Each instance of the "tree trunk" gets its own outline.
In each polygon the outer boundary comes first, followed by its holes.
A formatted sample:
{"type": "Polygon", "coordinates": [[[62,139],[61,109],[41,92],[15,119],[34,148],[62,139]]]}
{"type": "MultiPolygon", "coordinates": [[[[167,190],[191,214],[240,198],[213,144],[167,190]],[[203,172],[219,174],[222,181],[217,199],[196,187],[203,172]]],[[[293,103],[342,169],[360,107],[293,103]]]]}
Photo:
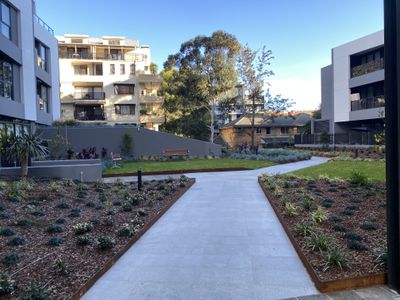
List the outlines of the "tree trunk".
{"type": "Polygon", "coordinates": [[[252,102],[252,106],[251,123],[251,145],[253,149],[255,145],[255,113],[255,99],[253,96],[252,102]]]}
{"type": "Polygon", "coordinates": [[[214,139],[214,124],[215,110],[215,106],[214,101],[211,105],[211,109],[210,113],[211,117],[210,120],[211,118],[210,125],[210,142],[213,143],[214,139]]]}
{"type": "Polygon", "coordinates": [[[24,156],[26,157],[22,157],[20,162],[21,166],[21,177],[27,177],[28,173],[28,156],[24,156]]]}

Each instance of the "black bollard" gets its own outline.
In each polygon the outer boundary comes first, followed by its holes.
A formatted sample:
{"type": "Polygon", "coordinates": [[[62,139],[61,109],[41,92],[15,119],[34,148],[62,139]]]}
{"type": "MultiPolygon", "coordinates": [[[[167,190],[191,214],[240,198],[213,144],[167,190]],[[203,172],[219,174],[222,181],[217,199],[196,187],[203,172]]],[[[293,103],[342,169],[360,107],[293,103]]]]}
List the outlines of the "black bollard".
{"type": "Polygon", "coordinates": [[[139,168],[137,172],[138,182],[138,190],[140,191],[142,187],[142,170],[140,169],[139,168]]]}

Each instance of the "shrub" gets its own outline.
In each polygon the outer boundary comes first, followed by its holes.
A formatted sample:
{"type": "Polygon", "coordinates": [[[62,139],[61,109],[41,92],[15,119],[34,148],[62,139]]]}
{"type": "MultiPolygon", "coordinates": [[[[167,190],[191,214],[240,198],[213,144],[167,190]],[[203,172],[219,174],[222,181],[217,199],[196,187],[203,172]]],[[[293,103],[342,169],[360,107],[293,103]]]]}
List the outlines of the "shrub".
{"type": "Polygon", "coordinates": [[[351,216],[355,214],[355,211],[353,210],[346,209],[342,211],[342,214],[345,215],[351,216]]]}
{"type": "Polygon", "coordinates": [[[119,178],[117,178],[114,182],[115,185],[120,186],[124,186],[125,184],[123,180],[119,178]]]}
{"type": "Polygon", "coordinates": [[[60,237],[53,237],[48,240],[48,245],[51,246],[59,246],[64,243],[64,239],[60,237]]]}
{"type": "Polygon", "coordinates": [[[59,205],[55,206],[60,209],[69,209],[72,207],[68,204],[63,202],[64,203],[60,203],[59,205]]]}
{"type": "Polygon", "coordinates": [[[72,209],[71,210],[71,211],[69,215],[69,217],[74,217],[72,218],[80,217],[80,215],[81,209],[79,208],[74,208],[72,209]]]}
{"type": "Polygon", "coordinates": [[[57,273],[59,273],[63,275],[67,275],[68,273],[68,268],[66,262],[61,258],[57,258],[54,262],[54,267],[57,273]]]}
{"type": "Polygon", "coordinates": [[[102,236],[97,238],[97,247],[101,250],[106,250],[110,249],[114,246],[114,242],[112,238],[108,236],[102,236]]]}
{"type": "Polygon", "coordinates": [[[128,156],[131,154],[132,146],[133,139],[131,134],[129,133],[125,133],[122,137],[121,150],[121,154],[124,156],[128,156]]]}
{"type": "Polygon", "coordinates": [[[379,267],[383,267],[386,268],[388,256],[388,251],[386,246],[385,246],[376,249],[375,248],[373,252],[375,257],[375,262],[378,264],[375,266],[379,267]]]}
{"type": "Polygon", "coordinates": [[[316,210],[311,213],[311,217],[312,221],[316,222],[317,223],[321,223],[327,220],[328,218],[326,213],[324,209],[320,206],[318,206],[316,210]]]}
{"type": "Polygon", "coordinates": [[[303,223],[301,224],[297,224],[295,227],[296,232],[300,235],[305,237],[309,236],[314,233],[315,227],[314,228],[313,224],[307,223],[303,223]]]}
{"type": "Polygon", "coordinates": [[[355,232],[350,231],[352,232],[347,232],[344,237],[349,240],[353,240],[360,241],[362,240],[362,237],[358,234],[355,232]]]}
{"type": "Polygon", "coordinates": [[[334,202],[335,201],[329,198],[324,199],[321,203],[321,206],[327,208],[333,207],[332,206],[334,202]]]}
{"type": "Polygon", "coordinates": [[[65,224],[66,220],[64,218],[60,218],[56,220],[56,223],[59,224],[65,224]]]}
{"type": "Polygon", "coordinates": [[[28,219],[20,219],[22,220],[18,220],[16,224],[17,226],[26,227],[31,227],[38,224],[36,223],[38,222],[28,219]]]}
{"type": "Polygon", "coordinates": [[[364,187],[368,186],[372,185],[371,184],[368,178],[365,174],[363,174],[360,172],[355,171],[351,173],[350,178],[350,182],[353,184],[364,187]]]}
{"type": "Polygon", "coordinates": [[[311,249],[311,250],[316,251],[314,250],[325,251],[329,248],[330,244],[331,246],[331,241],[330,237],[327,236],[322,234],[314,234],[309,237],[308,238],[308,243],[311,249]]]}
{"type": "Polygon", "coordinates": [[[88,207],[92,208],[96,206],[94,202],[87,202],[86,205],[86,207],[88,207]]]}
{"type": "Polygon", "coordinates": [[[351,210],[355,211],[359,210],[359,207],[355,205],[350,205],[346,206],[345,210],[351,210]]]}
{"type": "Polygon", "coordinates": [[[56,225],[51,225],[53,226],[49,226],[46,231],[48,232],[46,233],[60,233],[64,231],[63,227],[56,225]]]}
{"type": "Polygon", "coordinates": [[[132,211],[132,205],[128,203],[124,203],[122,206],[122,210],[126,212],[128,212],[132,211]]]}
{"type": "Polygon", "coordinates": [[[76,235],[79,235],[84,234],[91,231],[93,229],[93,225],[90,223],[79,223],[73,226],[73,230],[76,235]]]}
{"type": "Polygon", "coordinates": [[[102,222],[98,219],[94,218],[90,220],[90,223],[94,225],[100,225],[101,223],[102,222]]]}
{"type": "Polygon", "coordinates": [[[118,234],[119,236],[130,237],[134,235],[135,234],[135,230],[134,229],[131,225],[127,224],[123,224],[121,228],[118,230],[118,234]]]}
{"type": "Polygon", "coordinates": [[[338,232],[347,232],[347,230],[345,226],[340,224],[335,224],[333,227],[334,230],[338,232]]]}
{"type": "Polygon", "coordinates": [[[148,213],[144,210],[146,209],[140,208],[138,211],[138,215],[142,217],[146,216],[147,214],[148,213]]]}
{"type": "Polygon", "coordinates": [[[0,215],[0,220],[9,219],[10,218],[10,214],[6,212],[1,212],[0,215]]]}
{"type": "Polygon", "coordinates": [[[32,212],[31,211],[31,215],[41,217],[39,216],[43,216],[46,214],[42,211],[40,210],[36,210],[32,212]]]}
{"type": "Polygon", "coordinates": [[[88,245],[92,243],[92,239],[87,235],[82,235],[77,237],[77,244],[83,246],[88,245]]]}
{"type": "Polygon", "coordinates": [[[347,259],[344,253],[338,249],[329,249],[328,251],[324,257],[323,270],[324,273],[332,267],[339,267],[341,271],[345,267],[347,263],[347,259]]]}
{"type": "Polygon", "coordinates": [[[355,240],[348,240],[347,245],[348,249],[353,250],[360,251],[364,251],[368,250],[368,247],[359,241],[355,240]]]}
{"type": "Polygon", "coordinates": [[[334,192],[334,193],[338,192],[337,188],[331,187],[332,188],[328,188],[328,192],[334,192]]]}
{"type": "Polygon", "coordinates": [[[15,237],[11,239],[8,243],[8,245],[13,246],[17,246],[24,245],[26,244],[26,240],[24,238],[20,237],[15,237]]]}
{"type": "Polygon", "coordinates": [[[29,288],[23,298],[25,300],[44,300],[48,299],[49,295],[49,293],[47,289],[43,285],[36,283],[31,283],[29,288]]]}
{"type": "Polygon", "coordinates": [[[304,195],[302,201],[302,207],[306,210],[311,210],[312,207],[314,203],[314,198],[308,195],[304,195]]]}
{"type": "Polygon", "coordinates": [[[114,220],[112,216],[108,216],[104,218],[102,222],[103,225],[108,226],[113,226],[114,224],[114,220]]]}
{"type": "Polygon", "coordinates": [[[377,224],[373,223],[364,223],[362,224],[361,224],[360,228],[364,230],[370,230],[368,231],[377,230],[379,226],[377,224]]]}
{"type": "Polygon", "coordinates": [[[286,215],[290,217],[294,216],[298,214],[297,210],[298,210],[297,206],[294,203],[288,202],[284,205],[284,210],[286,215]]]}
{"type": "Polygon", "coordinates": [[[12,265],[17,264],[20,260],[20,255],[18,253],[14,252],[11,253],[3,257],[2,262],[3,264],[8,265],[12,265]]]}
{"type": "Polygon", "coordinates": [[[0,236],[11,236],[15,235],[15,231],[11,230],[13,229],[7,228],[3,228],[1,229],[0,230],[0,236]]]}
{"type": "Polygon", "coordinates": [[[15,281],[11,280],[6,274],[0,271],[0,296],[10,295],[11,294],[15,291],[16,287],[15,281]]]}

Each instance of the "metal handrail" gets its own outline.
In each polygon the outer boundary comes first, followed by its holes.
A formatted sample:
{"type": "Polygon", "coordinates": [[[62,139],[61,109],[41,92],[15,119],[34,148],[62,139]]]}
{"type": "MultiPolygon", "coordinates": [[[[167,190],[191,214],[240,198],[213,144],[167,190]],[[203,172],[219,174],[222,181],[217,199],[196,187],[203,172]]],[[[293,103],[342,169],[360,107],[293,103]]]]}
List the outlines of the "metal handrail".
{"type": "Polygon", "coordinates": [[[365,98],[359,100],[351,101],[351,111],[355,111],[367,109],[383,107],[385,106],[385,100],[384,96],[377,96],[373,97],[369,97],[365,98]]]}
{"type": "Polygon", "coordinates": [[[42,27],[47,31],[54,36],[54,30],[38,16],[39,15],[34,14],[34,20],[42,27]]]}
{"type": "Polygon", "coordinates": [[[77,100],[104,100],[105,98],[105,93],[103,92],[75,92],[74,95],[74,99],[77,100]]]}

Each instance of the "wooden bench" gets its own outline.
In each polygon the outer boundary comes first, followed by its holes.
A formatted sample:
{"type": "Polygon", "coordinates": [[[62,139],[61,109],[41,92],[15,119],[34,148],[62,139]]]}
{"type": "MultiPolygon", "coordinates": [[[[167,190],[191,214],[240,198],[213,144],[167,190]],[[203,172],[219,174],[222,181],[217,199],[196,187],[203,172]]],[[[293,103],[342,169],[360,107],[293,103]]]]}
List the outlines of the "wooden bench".
{"type": "Polygon", "coordinates": [[[122,161],[122,159],[120,155],[121,154],[114,154],[112,151],[110,154],[112,162],[113,162],[113,164],[112,168],[119,168],[122,166],[118,165],[119,160],[120,161],[122,161]]]}
{"type": "Polygon", "coordinates": [[[161,151],[161,154],[165,155],[163,156],[175,157],[179,157],[188,156],[189,154],[189,149],[185,148],[180,148],[176,149],[165,149],[161,151]]]}

